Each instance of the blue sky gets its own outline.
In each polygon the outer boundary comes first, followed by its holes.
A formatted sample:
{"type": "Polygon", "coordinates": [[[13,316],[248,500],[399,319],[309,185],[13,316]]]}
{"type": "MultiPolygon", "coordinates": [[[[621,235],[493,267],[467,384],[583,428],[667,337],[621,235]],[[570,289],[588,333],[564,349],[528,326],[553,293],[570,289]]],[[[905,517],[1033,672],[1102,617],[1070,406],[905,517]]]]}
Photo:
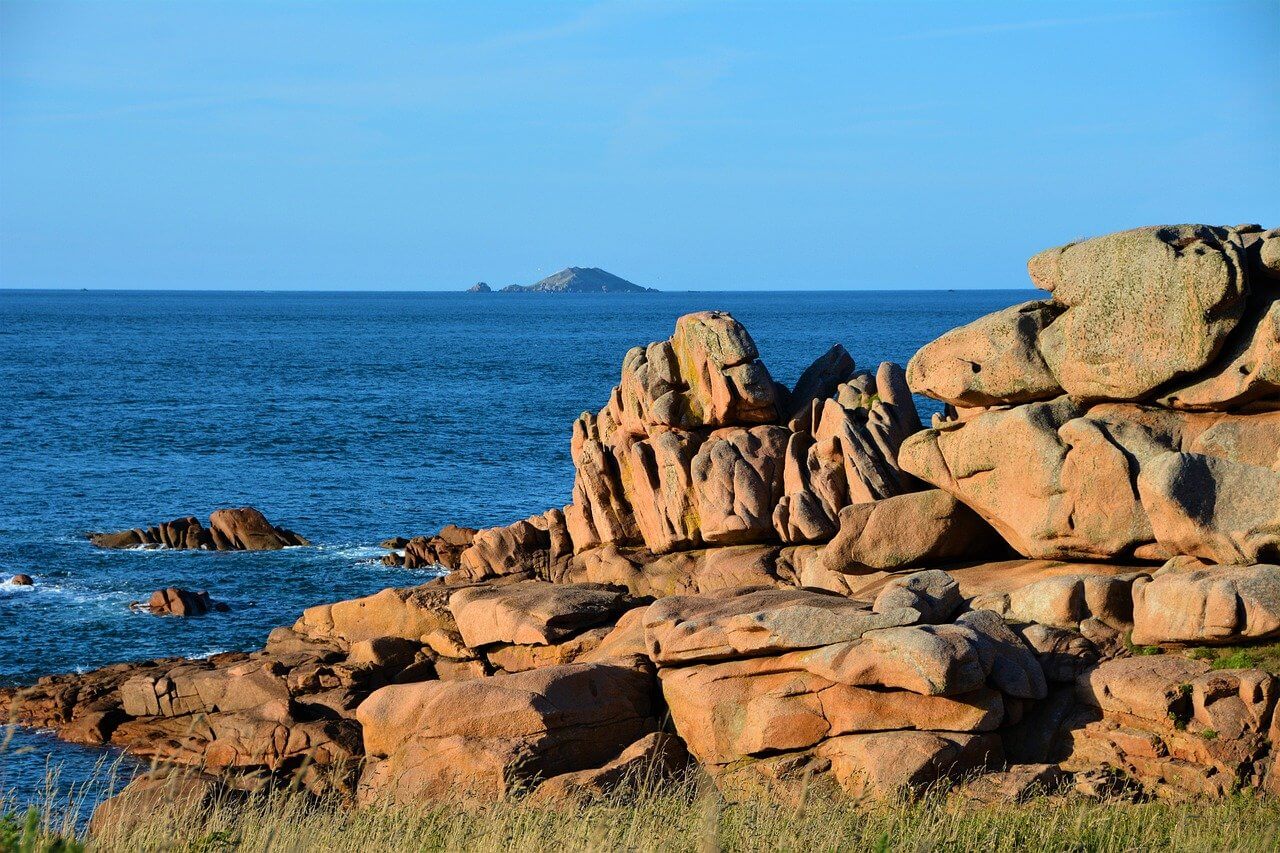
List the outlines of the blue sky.
{"type": "Polygon", "coordinates": [[[492,284],[527,283],[567,265],[600,266],[642,284],[668,289],[1016,288],[1026,285],[1024,259],[1044,247],[1121,228],[1172,221],[1280,223],[1280,3],[846,3],[610,2],[586,3],[5,3],[0,3],[0,287],[456,290],[482,279],[492,284]]]}

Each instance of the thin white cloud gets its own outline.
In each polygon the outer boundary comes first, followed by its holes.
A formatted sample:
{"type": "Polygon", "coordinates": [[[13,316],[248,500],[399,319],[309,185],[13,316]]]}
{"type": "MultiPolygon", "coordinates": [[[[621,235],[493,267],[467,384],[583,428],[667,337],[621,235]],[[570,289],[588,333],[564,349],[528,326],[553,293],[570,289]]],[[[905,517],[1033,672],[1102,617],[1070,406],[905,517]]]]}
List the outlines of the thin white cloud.
{"type": "Polygon", "coordinates": [[[628,5],[617,2],[606,2],[590,6],[575,16],[553,24],[498,34],[481,42],[480,47],[491,49],[504,49],[530,45],[569,38],[605,28],[631,9],[628,5]]]}
{"type": "Polygon", "coordinates": [[[1053,18],[1012,22],[1002,22],[936,29],[904,34],[894,37],[892,41],[911,41],[967,37],[972,36],[994,35],[1011,32],[1039,30],[1127,21],[1144,20],[1170,16],[1177,13],[1173,11],[1134,13],[1074,18],[1053,18]]]}

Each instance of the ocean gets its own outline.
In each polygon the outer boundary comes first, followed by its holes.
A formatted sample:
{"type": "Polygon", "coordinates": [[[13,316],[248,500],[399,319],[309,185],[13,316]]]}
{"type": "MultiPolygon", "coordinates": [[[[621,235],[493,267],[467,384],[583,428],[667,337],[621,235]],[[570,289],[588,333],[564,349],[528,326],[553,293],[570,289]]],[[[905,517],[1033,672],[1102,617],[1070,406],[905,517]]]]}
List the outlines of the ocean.
{"type": "MultiPolygon", "coordinates": [[[[117,661],[257,648],[276,625],[291,624],[306,606],[424,582],[432,573],[384,567],[377,543],[392,535],[429,534],[448,522],[478,527],[504,524],[568,501],[573,475],[568,443],[575,416],[604,406],[628,348],[668,337],[679,315],[702,309],[728,310],[748,328],[774,378],[790,386],[814,358],[839,341],[864,369],[889,359],[904,364],[918,347],[958,324],[1036,296],[1034,291],[728,292],[590,295],[395,293],[0,291],[0,606],[0,684],[26,684],[45,674],[91,668],[117,661]],[[315,546],[264,553],[99,550],[85,540],[88,531],[113,531],[244,504],[257,506],[271,521],[307,536],[315,546]],[[207,590],[232,612],[187,620],[130,612],[128,604],[168,585],[207,590]],[[35,587],[15,587],[6,580],[18,572],[34,576],[35,587]]],[[[12,730],[0,740],[0,795],[20,804],[40,798],[48,771],[59,770],[61,784],[85,783],[108,752],[58,743],[45,733],[12,730]]]]}

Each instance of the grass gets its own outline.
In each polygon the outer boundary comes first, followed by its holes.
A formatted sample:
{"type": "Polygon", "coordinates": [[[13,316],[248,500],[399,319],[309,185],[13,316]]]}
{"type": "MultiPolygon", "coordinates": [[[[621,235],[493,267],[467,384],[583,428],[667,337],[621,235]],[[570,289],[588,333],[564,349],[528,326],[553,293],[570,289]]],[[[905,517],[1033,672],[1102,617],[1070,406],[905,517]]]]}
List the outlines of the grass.
{"type": "Polygon", "coordinates": [[[355,811],[295,794],[277,794],[248,801],[214,803],[197,807],[171,805],[141,816],[133,827],[116,827],[90,839],[66,829],[67,823],[36,812],[5,819],[11,835],[0,835],[0,850],[47,851],[102,851],[183,851],[189,853],[235,851],[467,851],[471,853],[598,851],[833,851],[842,850],[919,851],[1129,851],[1276,850],[1280,844],[1280,801],[1243,795],[1231,799],[1178,804],[1107,802],[1044,798],[1024,805],[980,806],[940,795],[880,804],[861,804],[836,797],[811,797],[801,805],[783,805],[760,799],[727,803],[705,784],[691,778],[627,800],[616,799],[565,809],[538,808],[515,799],[485,806],[378,807],[355,811]],[[27,844],[19,848],[12,840],[26,832],[27,844]]]}
{"type": "Polygon", "coordinates": [[[1257,668],[1280,676],[1280,642],[1260,645],[1204,646],[1192,648],[1187,651],[1188,656],[1194,659],[1209,661],[1213,669],[1257,668]]]}

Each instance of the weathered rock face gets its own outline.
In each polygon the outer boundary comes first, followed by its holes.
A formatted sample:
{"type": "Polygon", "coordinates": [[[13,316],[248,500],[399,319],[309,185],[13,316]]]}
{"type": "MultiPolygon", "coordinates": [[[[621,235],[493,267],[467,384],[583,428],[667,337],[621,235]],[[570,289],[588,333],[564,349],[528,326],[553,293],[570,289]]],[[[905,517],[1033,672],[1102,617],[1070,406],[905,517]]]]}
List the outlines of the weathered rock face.
{"type": "Polygon", "coordinates": [[[1054,294],[1054,301],[1067,309],[1041,333],[1041,346],[1065,392],[1079,398],[1124,400],[1141,399],[1174,378],[1200,370],[1217,355],[1243,315],[1248,287],[1242,235],[1233,230],[1193,224],[1134,229],[1049,250],[1033,257],[1027,266],[1036,285],[1054,294]]]}
{"type": "Polygon", "coordinates": [[[1237,414],[1181,412],[1126,404],[1107,404],[1086,409],[1066,396],[1057,400],[989,411],[916,434],[904,443],[899,459],[907,470],[955,495],[995,527],[1008,543],[1025,556],[1047,559],[1162,559],[1181,553],[1198,553],[1227,561],[1267,559],[1275,537],[1274,492],[1280,473],[1262,465],[1280,454],[1280,413],[1237,414]],[[1220,502],[1211,497],[1220,490],[1225,494],[1220,502]]]}
{"type": "Polygon", "coordinates": [[[238,509],[220,509],[211,513],[209,528],[204,528],[196,517],[190,516],[163,523],[144,529],[140,528],[112,533],[93,533],[88,537],[95,546],[106,548],[161,547],[175,549],[191,549],[229,551],[244,550],[278,550],[285,547],[308,545],[309,541],[297,534],[270,524],[260,511],[250,506],[238,509]]]}
{"type": "MultiPolygon", "coordinates": [[[[1280,561],[1280,470],[1196,453],[1168,453],[1156,457],[1141,469],[1137,483],[1143,506],[1152,523],[1153,535],[1169,552],[1200,557],[1220,563],[1280,561]]],[[[1280,419],[1274,423],[1280,433],[1280,419]]]]}
{"type": "Polygon", "coordinates": [[[573,664],[461,682],[428,682],[382,688],[358,707],[357,716],[363,727],[365,752],[370,758],[360,782],[360,799],[367,802],[383,799],[406,802],[471,795],[493,799],[538,779],[599,767],[617,758],[627,746],[655,729],[648,676],[633,669],[605,664],[573,664]]]}
{"type": "Polygon", "coordinates": [[[1188,565],[1189,561],[1175,560],[1148,579],[1140,579],[1133,585],[1133,643],[1145,645],[1164,643],[1234,643],[1280,636],[1280,565],[1223,566],[1188,565]]]}
{"type": "Polygon", "coordinates": [[[814,362],[789,393],[771,380],[748,333],[726,313],[708,312],[681,317],[671,340],[632,349],[624,359],[622,380],[598,415],[586,413],[575,423],[571,448],[576,471],[572,502],[564,511],[565,530],[575,555],[606,547],[643,547],[655,553],[737,544],[823,541],[834,535],[842,507],[914,491],[921,485],[897,465],[897,451],[903,440],[921,427],[902,369],[886,362],[875,374],[855,374],[853,360],[838,344],[814,362]]]}
{"type": "Polygon", "coordinates": [[[976,612],[949,622],[959,599],[954,582],[938,571],[887,589],[874,605],[803,590],[729,591],[715,597],[672,597],[653,604],[644,617],[649,659],[656,665],[674,727],[698,761],[724,784],[739,785],[744,762],[770,775],[779,771],[778,754],[787,754],[793,772],[828,774],[847,791],[859,794],[933,781],[950,771],[999,761],[999,743],[979,736],[998,729],[1021,700],[1042,698],[1047,688],[1033,652],[995,614],[976,612]],[[896,775],[874,766],[873,757],[896,747],[917,756],[896,775]],[[927,616],[945,624],[919,624],[927,616]]]}

